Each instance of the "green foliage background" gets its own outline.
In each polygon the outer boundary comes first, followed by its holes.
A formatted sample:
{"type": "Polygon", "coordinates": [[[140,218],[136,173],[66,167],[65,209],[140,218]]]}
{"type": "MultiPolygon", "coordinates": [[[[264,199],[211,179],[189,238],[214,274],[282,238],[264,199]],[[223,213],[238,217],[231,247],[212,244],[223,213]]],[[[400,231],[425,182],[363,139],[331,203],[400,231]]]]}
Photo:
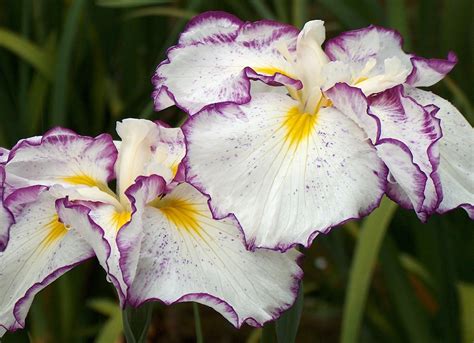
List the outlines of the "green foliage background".
{"type": "MultiPolygon", "coordinates": [[[[405,38],[405,49],[427,57],[445,57],[450,49],[459,56],[459,63],[449,77],[433,87],[434,91],[453,102],[473,124],[474,120],[472,100],[474,96],[474,2],[470,0],[239,0],[168,0],[68,0],[0,0],[0,146],[10,147],[20,138],[39,134],[56,125],[66,126],[88,136],[114,131],[115,121],[128,117],[160,119],[177,126],[184,114],[173,108],[158,114],[153,112],[150,98],[152,73],[189,18],[205,10],[226,10],[246,20],[275,19],[301,27],[306,20],[317,18],[325,20],[329,38],[342,31],[376,24],[398,29],[405,38]]],[[[474,242],[473,225],[462,210],[431,218],[427,225],[421,224],[413,213],[399,209],[389,201],[384,201],[380,209],[363,222],[349,223],[316,240],[305,258],[304,302],[275,326],[280,342],[290,341],[297,322],[299,308],[303,310],[296,341],[301,342],[474,342],[474,242]]],[[[4,342],[121,342],[122,319],[112,287],[105,282],[104,273],[95,261],[90,261],[60,279],[37,296],[27,321],[27,329],[4,337],[4,342]]],[[[156,304],[148,341],[173,342],[190,342],[195,340],[193,308],[189,303],[168,307],[156,304]]],[[[203,340],[210,342],[255,342],[275,340],[273,324],[263,330],[247,328],[237,331],[216,313],[200,306],[203,340]]]]}

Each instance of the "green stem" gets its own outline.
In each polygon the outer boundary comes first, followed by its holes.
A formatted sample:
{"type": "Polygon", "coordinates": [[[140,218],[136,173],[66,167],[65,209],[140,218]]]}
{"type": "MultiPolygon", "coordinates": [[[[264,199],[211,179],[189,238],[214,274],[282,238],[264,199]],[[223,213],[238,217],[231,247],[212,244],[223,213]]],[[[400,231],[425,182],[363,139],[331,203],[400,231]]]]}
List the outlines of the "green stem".
{"type": "Polygon", "coordinates": [[[122,312],[122,316],[124,333],[127,343],[141,343],[146,342],[148,331],[151,321],[153,310],[153,303],[145,303],[139,307],[135,308],[127,306],[122,312]]]}
{"type": "Polygon", "coordinates": [[[197,303],[193,303],[193,309],[195,325],[196,341],[198,343],[202,343],[204,342],[203,338],[202,329],[201,320],[199,312],[198,304],[197,303]]]}

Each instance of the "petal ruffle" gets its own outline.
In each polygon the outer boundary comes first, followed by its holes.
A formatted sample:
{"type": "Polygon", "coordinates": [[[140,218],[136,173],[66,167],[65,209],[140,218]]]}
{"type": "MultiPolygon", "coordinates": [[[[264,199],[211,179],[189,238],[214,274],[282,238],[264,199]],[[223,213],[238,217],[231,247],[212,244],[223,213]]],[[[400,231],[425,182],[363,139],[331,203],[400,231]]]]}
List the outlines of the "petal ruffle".
{"type": "Polygon", "coordinates": [[[6,247],[8,240],[9,230],[14,221],[13,216],[10,210],[5,206],[4,197],[4,187],[5,175],[4,166],[0,164],[0,252],[4,251],[6,247]]]}
{"type": "Polygon", "coordinates": [[[238,106],[234,105],[216,106],[205,110],[188,120],[183,127],[188,143],[188,153],[185,162],[187,169],[188,181],[210,196],[212,210],[217,219],[233,213],[242,225],[249,248],[262,247],[285,250],[297,244],[310,245],[317,233],[324,232],[344,221],[366,215],[377,206],[385,189],[386,169],[361,129],[343,114],[331,107],[321,109],[316,118],[298,112],[298,103],[287,96],[276,93],[256,93],[249,104],[238,106]]]}
{"type": "Polygon", "coordinates": [[[10,239],[5,250],[0,256],[0,325],[9,330],[14,330],[24,327],[26,315],[35,295],[60,276],[78,264],[93,256],[93,252],[87,244],[72,228],[66,228],[58,219],[55,204],[56,199],[62,194],[53,189],[39,194],[35,202],[24,204],[23,210],[16,218],[16,223],[10,228],[10,239]]]}
{"type": "Polygon", "coordinates": [[[14,187],[23,187],[33,185],[47,185],[60,184],[66,187],[71,186],[96,186],[101,189],[108,187],[106,183],[114,177],[114,166],[117,155],[117,151],[110,136],[105,134],[94,138],[78,135],[71,131],[59,128],[49,131],[39,139],[21,141],[11,151],[8,161],[5,166],[8,185],[14,187]]]}
{"type": "Polygon", "coordinates": [[[474,219],[474,160],[472,150],[474,143],[474,130],[460,112],[448,101],[430,92],[409,87],[405,87],[405,94],[413,99],[420,104],[427,107],[435,105],[439,109],[435,116],[440,119],[443,136],[439,142],[440,163],[438,170],[443,193],[442,200],[437,210],[438,213],[444,213],[458,207],[464,208],[467,212],[471,219],[474,219]]]}
{"type": "Polygon", "coordinates": [[[270,84],[290,84],[297,88],[302,88],[301,82],[293,78],[291,65],[277,49],[281,46],[294,51],[298,29],[288,25],[266,20],[252,23],[244,23],[237,18],[223,12],[207,12],[194,18],[182,34],[177,45],[169,49],[167,59],[158,66],[152,81],[155,89],[153,95],[156,110],[164,109],[174,103],[192,116],[207,105],[226,102],[245,103],[250,100],[250,79],[259,79],[270,84]]]}
{"type": "Polygon", "coordinates": [[[455,66],[458,60],[456,55],[452,52],[450,52],[446,60],[440,59],[426,59],[421,57],[415,56],[411,58],[412,63],[414,68],[413,69],[407,80],[407,84],[408,84],[414,87],[428,87],[435,84],[446,76],[455,66]]]}
{"type": "MultiPolygon", "coordinates": [[[[235,326],[239,327],[245,322],[254,326],[259,326],[268,321],[275,319],[294,302],[302,272],[296,261],[302,256],[296,249],[283,253],[266,250],[251,252],[245,249],[243,242],[243,236],[236,221],[230,218],[219,220],[213,219],[207,203],[208,199],[191,185],[183,183],[179,185],[170,193],[151,202],[146,210],[144,218],[144,237],[136,277],[130,289],[129,303],[133,306],[137,306],[144,302],[158,300],[168,304],[180,302],[195,301],[212,307],[219,312],[235,326]]],[[[147,180],[143,180],[143,186],[148,187],[147,180]]]]}
{"type": "Polygon", "coordinates": [[[434,213],[441,200],[441,189],[438,172],[439,160],[438,142],[442,135],[439,120],[434,117],[432,108],[425,108],[409,97],[403,95],[403,88],[400,86],[366,98],[360,90],[344,84],[338,84],[331,89],[327,93],[336,108],[350,117],[364,129],[376,147],[377,153],[389,168],[390,173],[388,195],[403,206],[415,209],[420,219],[425,220],[430,214],[434,213]]]}
{"type": "Polygon", "coordinates": [[[163,177],[166,182],[171,182],[176,175],[180,164],[185,155],[186,151],[184,134],[180,128],[175,128],[165,127],[159,123],[141,119],[127,119],[117,123],[117,132],[122,140],[119,149],[119,153],[116,168],[118,191],[119,195],[126,201],[125,191],[133,184],[138,176],[147,176],[155,174],[163,177]]]}

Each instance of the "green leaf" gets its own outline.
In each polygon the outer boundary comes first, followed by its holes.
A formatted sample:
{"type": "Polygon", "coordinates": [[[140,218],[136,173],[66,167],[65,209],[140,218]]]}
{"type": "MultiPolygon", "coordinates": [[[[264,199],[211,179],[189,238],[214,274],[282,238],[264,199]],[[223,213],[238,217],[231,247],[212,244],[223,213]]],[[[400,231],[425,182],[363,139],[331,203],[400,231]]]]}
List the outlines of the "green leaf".
{"type": "Polygon", "coordinates": [[[149,324],[150,326],[153,310],[153,303],[146,303],[137,308],[134,308],[129,306],[124,310],[122,311],[123,327],[127,343],[141,343],[146,342],[148,332],[149,324]]]}
{"type": "Polygon", "coordinates": [[[271,10],[265,3],[264,1],[258,0],[250,0],[251,5],[252,5],[255,10],[261,17],[274,20],[275,19],[275,15],[274,14],[271,10]]]}
{"type": "Polygon", "coordinates": [[[95,340],[96,343],[104,343],[117,342],[121,335],[123,331],[122,324],[122,318],[120,310],[117,315],[115,315],[108,320],[106,322],[99,332],[98,336],[95,340]]]}
{"type": "Polygon", "coordinates": [[[197,303],[193,303],[193,310],[195,326],[196,340],[197,343],[202,343],[204,342],[203,337],[201,320],[199,312],[198,304],[197,303]]]}
{"type": "Polygon", "coordinates": [[[124,17],[124,19],[127,20],[144,17],[151,16],[166,16],[185,19],[190,19],[196,15],[197,13],[193,11],[186,10],[174,7],[150,7],[146,8],[138,9],[128,12],[124,17]]]}
{"type": "Polygon", "coordinates": [[[279,343],[288,343],[295,342],[297,334],[302,312],[304,303],[304,299],[303,286],[301,285],[299,289],[295,304],[278,319],[275,324],[276,328],[276,332],[277,338],[279,343]]]}
{"type": "Polygon", "coordinates": [[[388,26],[392,27],[400,32],[404,39],[404,46],[406,50],[411,50],[411,39],[408,22],[407,8],[405,0],[387,0],[386,4],[387,6],[387,12],[388,26]]]}
{"type": "Polygon", "coordinates": [[[99,6],[108,7],[135,7],[147,5],[152,5],[159,4],[168,3],[171,1],[169,0],[99,0],[95,3],[99,6]]]}
{"type": "Polygon", "coordinates": [[[45,51],[28,40],[23,38],[19,35],[6,29],[0,28],[0,46],[19,56],[21,58],[29,63],[41,73],[49,80],[52,80],[53,70],[53,57],[45,51]]]}
{"type": "Polygon", "coordinates": [[[366,20],[354,10],[351,6],[347,4],[342,0],[319,0],[320,3],[335,16],[336,16],[345,27],[350,28],[358,28],[366,25],[366,20]]]}
{"type": "Polygon", "coordinates": [[[457,286],[460,300],[460,307],[462,327],[462,341],[465,343],[470,343],[474,342],[474,284],[459,282],[457,286]]]}
{"type": "Polygon", "coordinates": [[[383,239],[397,207],[395,203],[384,197],[379,208],[374,211],[364,222],[357,242],[347,288],[343,314],[341,342],[344,343],[359,342],[359,333],[366,302],[374,267],[378,256],[383,239]]]}
{"type": "Polygon", "coordinates": [[[69,70],[74,39],[80,22],[80,16],[86,3],[86,0],[75,0],[69,9],[66,18],[63,34],[60,40],[56,61],[55,77],[54,78],[51,111],[51,120],[53,125],[66,125],[66,105],[68,82],[70,75],[69,70]]]}
{"type": "Polygon", "coordinates": [[[111,317],[121,312],[120,306],[114,301],[110,299],[104,298],[96,298],[88,301],[87,306],[99,313],[106,316],[111,317]]]}
{"type": "Polygon", "coordinates": [[[275,324],[274,322],[270,322],[265,324],[261,332],[261,337],[260,342],[263,343],[274,343],[275,341],[275,324]]]}

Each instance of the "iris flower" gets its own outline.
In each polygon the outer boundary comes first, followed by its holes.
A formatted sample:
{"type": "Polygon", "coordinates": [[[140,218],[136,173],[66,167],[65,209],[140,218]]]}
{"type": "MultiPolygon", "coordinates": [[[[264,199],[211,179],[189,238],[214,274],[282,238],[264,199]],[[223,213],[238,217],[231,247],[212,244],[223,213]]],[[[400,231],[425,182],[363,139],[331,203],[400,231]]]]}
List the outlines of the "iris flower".
{"type": "Polygon", "coordinates": [[[455,64],[455,56],[451,53],[446,60],[429,60],[406,54],[401,50],[401,37],[393,31],[374,27],[344,34],[322,45],[325,39],[324,22],[317,20],[308,22],[300,32],[291,26],[270,21],[248,23],[223,12],[209,12],[193,18],[181,35],[177,45],[168,50],[168,58],[159,65],[153,78],[155,108],[159,110],[175,104],[191,116],[183,126],[188,144],[188,153],[185,161],[188,181],[210,196],[213,213],[217,219],[232,212],[242,225],[249,248],[264,247],[285,251],[296,244],[310,245],[316,235],[352,218],[359,218],[374,210],[385,192],[406,207],[414,208],[423,220],[432,212],[444,212],[463,203],[472,210],[472,161],[468,162],[468,149],[472,144],[472,129],[457,111],[447,101],[413,87],[430,85],[442,78],[455,64]],[[441,139],[440,119],[445,120],[444,131],[462,130],[459,138],[444,132],[445,138],[441,139]]]}
{"type": "Polygon", "coordinates": [[[9,229],[5,250],[0,256],[0,332],[24,327],[27,313],[35,294],[74,266],[95,255],[116,288],[122,305],[138,306],[147,301],[159,300],[168,303],[195,301],[213,307],[237,327],[245,322],[257,326],[276,317],[293,303],[302,273],[297,261],[302,255],[293,249],[285,254],[264,250],[250,252],[245,249],[243,235],[237,222],[231,217],[220,220],[213,219],[207,203],[209,199],[189,184],[182,182],[180,163],[185,154],[184,136],[181,130],[144,120],[129,119],[117,124],[117,131],[122,140],[114,143],[109,135],[102,135],[96,138],[84,137],[63,129],[53,130],[41,137],[23,141],[12,149],[4,166],[6,195],[4,205],[13,214],[15,221],[9,229]],[[116,177],[117,192],[113,192],[107,184],[116,177]]]}

